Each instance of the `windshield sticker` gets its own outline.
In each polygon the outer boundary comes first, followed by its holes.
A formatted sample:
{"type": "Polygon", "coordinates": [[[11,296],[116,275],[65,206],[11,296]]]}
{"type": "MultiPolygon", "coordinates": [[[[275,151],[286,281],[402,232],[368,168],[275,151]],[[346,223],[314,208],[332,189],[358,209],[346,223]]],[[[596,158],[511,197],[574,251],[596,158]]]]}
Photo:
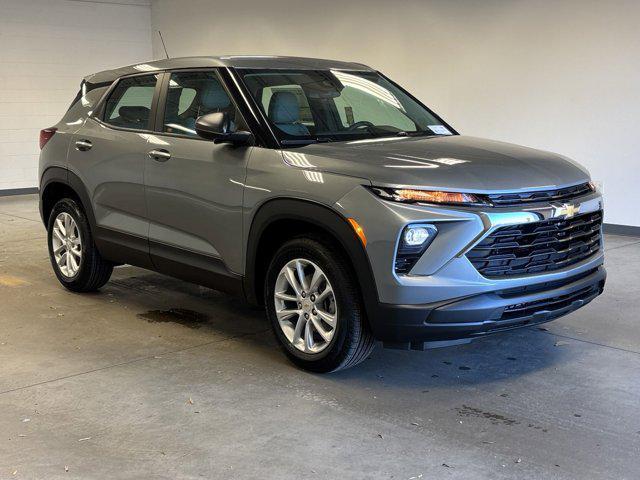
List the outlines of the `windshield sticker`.
{"type": "Polygon", "coordinates": [[[451,135],[451,133],[445,126],[441,125],[428,125],[428,128],[436,134],[443,135],[451,135]]]}

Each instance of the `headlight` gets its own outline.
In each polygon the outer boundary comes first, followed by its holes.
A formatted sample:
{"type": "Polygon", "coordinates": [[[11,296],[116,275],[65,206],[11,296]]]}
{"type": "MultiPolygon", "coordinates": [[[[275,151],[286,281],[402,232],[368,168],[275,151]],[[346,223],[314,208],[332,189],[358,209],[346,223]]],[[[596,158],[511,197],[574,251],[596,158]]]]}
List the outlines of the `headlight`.
{"type": "Polygon", "coordinates": [[[425,203],[438,204],[461,205],[478,205],[487,203],[478,195],[469,193],[410,189],[401,189],[381,187],[374,187],[370,189],[378,196],[384,199],[398,202],[409,203],[425,203]]]}

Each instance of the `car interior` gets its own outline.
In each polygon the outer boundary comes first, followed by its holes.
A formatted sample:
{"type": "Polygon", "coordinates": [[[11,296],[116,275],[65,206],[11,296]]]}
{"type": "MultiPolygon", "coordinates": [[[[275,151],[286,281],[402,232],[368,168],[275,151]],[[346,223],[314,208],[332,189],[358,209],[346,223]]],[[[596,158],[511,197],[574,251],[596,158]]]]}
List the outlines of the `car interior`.
{"type": "Polygon", "coordinates": [[[170,80],[167,95],[165,110],[164,131],[170,133],[196,135],[195,124],[198,117],[211,113],[223,112],[228,115],[230,122],[230,129],[235,131],[235,116],[236,108],[214,72],[189,72],[187,73],[173,73],[170,80]]]}

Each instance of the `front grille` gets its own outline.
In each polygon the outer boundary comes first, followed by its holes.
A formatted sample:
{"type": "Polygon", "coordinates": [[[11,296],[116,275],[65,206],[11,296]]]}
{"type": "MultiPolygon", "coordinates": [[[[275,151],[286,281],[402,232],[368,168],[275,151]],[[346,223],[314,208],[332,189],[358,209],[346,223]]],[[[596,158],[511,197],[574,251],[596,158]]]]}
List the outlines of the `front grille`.
{"type": "Polygon", "coordinates": [[[498,278],[507,276],[537,274],[561,269],[589,258],[600,250],[601,242],[602,211],[599,211],[575,216],[570,219],[559,218],[519,225],[500,227],[494,231],[467,253],[467,257],[478,271],[485,277],[498,278]]]}
{"type": "Polygon", "coordinates": [[[492,205],[497,207],[510,206],[540,202],[563,201],[570,200],[593,191],[593,187],[589,182],[577,185],[556,189],[540,191],[534,191],[518,193],[490,194],[486,196],[492,205]]]}

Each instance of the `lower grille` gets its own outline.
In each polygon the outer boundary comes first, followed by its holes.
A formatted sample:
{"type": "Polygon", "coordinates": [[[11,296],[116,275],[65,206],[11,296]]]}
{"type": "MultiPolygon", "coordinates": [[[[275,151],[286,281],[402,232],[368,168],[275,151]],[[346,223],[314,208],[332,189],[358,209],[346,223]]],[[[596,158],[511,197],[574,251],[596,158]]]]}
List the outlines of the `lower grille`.
{"type": "Polygon", "coordinates": [[[601,285],[591,285],[582,289],[572,293],[535,301],[516,304],[506,307],[500,319],[501,320],[510,320],[525,317],[529,317],[541,312],[545,311],[552,314],[557,311],[570,306],[575,302],[579,300],[585,301],[589,301],[600,293],[601,285]]]}
{"type": "Polygon", "coordinates": [[[548,290],[568,285],[581,279],[592,275],[597,272],[599,267],[595,268],[571,277],[565,279],[525,285],[511,288],[500,291],[499,293],[502,298],[506,298],[518,296],[524,294],[548,290]]]}
{"type": "Polygon", "coordinates": [[[559,218],[513,226],[499,227],[467,253],[467,257],[478,271],[484,276],[490,278],[499,278],[507,276],[537,274],[561,269],[584,260],[598,253],[601,247],[602,212],[598,211],[575,216],[570,219],[559,218]]]}

